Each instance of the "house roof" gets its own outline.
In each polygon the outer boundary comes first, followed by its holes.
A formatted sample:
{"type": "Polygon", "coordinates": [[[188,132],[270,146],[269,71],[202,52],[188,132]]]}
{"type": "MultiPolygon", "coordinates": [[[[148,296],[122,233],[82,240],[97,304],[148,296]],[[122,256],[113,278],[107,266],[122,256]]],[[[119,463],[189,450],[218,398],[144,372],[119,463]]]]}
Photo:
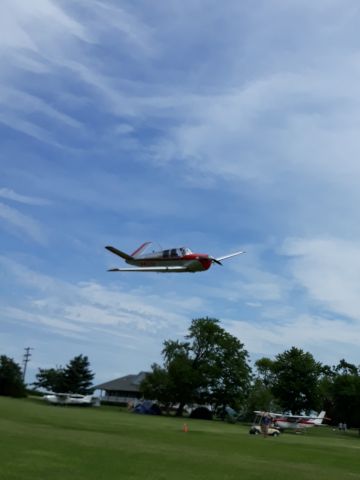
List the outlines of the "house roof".
{"type": "Polygon", "coordinates": [[[145,377],[148,372],[142,371],[137,374],[132,374],[112,380],[95,386],[94,389],[109,390],[116,391],[139,392],[139,386],[142,381],[145,377]]]}

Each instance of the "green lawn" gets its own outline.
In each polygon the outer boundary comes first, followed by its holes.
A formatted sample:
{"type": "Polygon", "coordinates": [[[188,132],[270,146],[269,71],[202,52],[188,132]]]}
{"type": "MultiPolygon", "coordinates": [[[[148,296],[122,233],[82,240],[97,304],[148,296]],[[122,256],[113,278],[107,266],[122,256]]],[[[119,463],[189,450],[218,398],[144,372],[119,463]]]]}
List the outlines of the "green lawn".
{"type": "Polygon", "coordinates": [[[12,399],[0,397],[0,480],[108,480],[121,479],[182,480],[205,479],[210,480],[247,479],[302,480],[306,479],[327,480],[360,479],[360,438],[356,432],[340,433],[329,428],[315,428],[303,435],[286,433],[277,438],[265,438],[249,435],[247,426],[192,420],[186,420],[189,426],[188,434],[181,431],[185,420],[163,417],[153,417],[131,414],[114,407],[91,408],[59,407],[47,405],[41,400],[29,399],[12,399]]]}

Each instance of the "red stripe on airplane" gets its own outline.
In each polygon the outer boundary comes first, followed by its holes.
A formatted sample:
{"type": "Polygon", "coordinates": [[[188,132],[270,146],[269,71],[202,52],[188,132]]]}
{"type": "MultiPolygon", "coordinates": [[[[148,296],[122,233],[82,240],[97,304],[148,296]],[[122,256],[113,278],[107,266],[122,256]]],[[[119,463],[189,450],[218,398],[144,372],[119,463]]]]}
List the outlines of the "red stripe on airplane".
{"type": "Polygon", "coordinates": [[[147,245],[151,243],[149,242],[145,242],[132,253],[131,256],[133,256],[133,257],[147,245]]]}

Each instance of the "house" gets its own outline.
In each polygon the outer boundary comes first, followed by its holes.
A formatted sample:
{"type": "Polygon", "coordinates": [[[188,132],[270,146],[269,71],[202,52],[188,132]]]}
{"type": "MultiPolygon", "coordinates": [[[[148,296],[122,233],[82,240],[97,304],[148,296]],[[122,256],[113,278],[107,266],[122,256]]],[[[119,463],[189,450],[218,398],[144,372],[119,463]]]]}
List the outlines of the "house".
{"type": "Polygon", "coordinates": [[[131,374],[94,386],[95,390],[101,390],[100,398],[102,402],[121,403],[136,403],[142,396],[139,390],[140,384],[148,372],[141,371],[137,374],[131,374]]]}

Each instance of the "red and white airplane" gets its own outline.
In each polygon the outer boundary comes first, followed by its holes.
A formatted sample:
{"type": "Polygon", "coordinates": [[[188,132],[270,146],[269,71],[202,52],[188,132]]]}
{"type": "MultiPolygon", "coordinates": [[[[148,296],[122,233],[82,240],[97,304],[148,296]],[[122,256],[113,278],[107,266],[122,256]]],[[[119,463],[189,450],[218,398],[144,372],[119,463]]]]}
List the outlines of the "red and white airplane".
{"type": "Polygon", "coordinates": [[[228,258],[239,255],[246,252],[240,251],[227,255],[221,257],[215,258],[207,254],[195,253],[186,247],[175,248],[164,250],[156,251],[146,254],[145,251],[152,242],[147,242],[143,244],[130,255],[123,252],[112,246],[105,246],[106,249],[124,259],[127,264],[135,266],[137,268],[114,268],[107,270],[113,272],[155,272],[166,273],[195,272],[208,270],[213,263],[222,265],[221,261],[228,258]]]}
{"type": "MultiPolygon", "coordinates": [[[[326,411],[322,411],[317,415],[313,416],[299,415],[292,415],[276,413],[269,412],[268,415],[273,419],[273,423],[275,427],[281,430],[288,429],[293,429],[298,430],[302,429],[316,426],[320,426],[325,418],[326,411]]],[[[265,412],[255,411],[255,413],[259,415],[265,412]]]]}

